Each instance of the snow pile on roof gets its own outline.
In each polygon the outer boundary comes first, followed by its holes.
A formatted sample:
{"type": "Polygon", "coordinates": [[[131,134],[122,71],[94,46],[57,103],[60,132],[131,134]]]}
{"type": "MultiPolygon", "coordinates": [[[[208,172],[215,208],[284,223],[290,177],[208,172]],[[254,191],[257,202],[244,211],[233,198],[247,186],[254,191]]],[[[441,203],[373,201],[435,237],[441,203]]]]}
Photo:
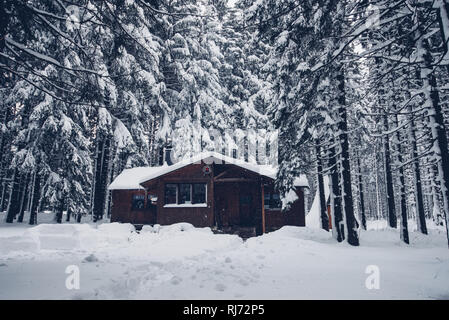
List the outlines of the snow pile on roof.
{"type": "Polygon", "coordinates": [[[115,178],[113,182],[109,186],[108,190],[145,189],[139,184],[143,177],[148,176],[155,173],[159,171],[163,171],[165,166],[159,167],[138,167],[130,169],[126,169],[115,178]]]}
{"type": "Polygon", "coordinates": [[[295,178],[293,182],[293,185],[296,187],[309,187],[309,184],[306,175],[300,175],[300,176],[295,178]]]}
{"type": "MultiPolygon", "coordinates": [[[[223,163],[235,165],[245,169],[273,179],[276,179],[277,168],[270,165],[259,165],[250,163],[240,159],[237,159],[214,152],[204,152],[192,157],[183,159],[180,161],[170,166],[166,165],[158,167],[141,167],[124,170],[109,186],[108,190],[131,189],[144,189],[140,184],[156,178],[179,169],[191,164],[200,163],[202,161],[207,164],[223,164],[223,163]]],[[[294,180],[294,186],[303,187],[307,187],[309,186],[305,175],[302,175],[294,180]]]]}

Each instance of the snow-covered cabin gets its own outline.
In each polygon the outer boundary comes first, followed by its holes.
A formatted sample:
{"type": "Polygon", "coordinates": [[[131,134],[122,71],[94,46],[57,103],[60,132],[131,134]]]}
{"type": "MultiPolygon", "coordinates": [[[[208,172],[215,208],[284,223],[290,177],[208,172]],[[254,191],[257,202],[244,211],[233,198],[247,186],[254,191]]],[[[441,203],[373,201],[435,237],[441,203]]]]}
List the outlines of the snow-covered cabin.
{"type": "Polygon", "coordinates": [[[257,235],[280,228],[285,225],[305,226],[305,213],[304,190],[309,187],[305,174],[294,179],[294,188],[283,199],[273,186],[277,169],[268,165],[258,165],[212,152],[205,152],[191,158],[183,160],[174,164],[155,167],[140,167],[125,170],[108,186],[112,193],[111,222],[118,222],[138,224],[159,224],[164,225],[187,221],[197,227],[208,227],[225,232],[238,233],[246,233],[250,235],[257,235]],[[288,204],[288,210],[281,210],[288,204]]]}

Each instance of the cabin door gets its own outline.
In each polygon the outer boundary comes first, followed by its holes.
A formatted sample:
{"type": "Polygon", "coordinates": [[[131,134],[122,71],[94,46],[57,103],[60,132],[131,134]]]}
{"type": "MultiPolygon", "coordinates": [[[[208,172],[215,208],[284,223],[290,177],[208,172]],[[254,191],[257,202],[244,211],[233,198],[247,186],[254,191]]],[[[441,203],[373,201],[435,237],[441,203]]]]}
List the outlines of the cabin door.
{"type": "Polygon", "coordinates": [[[240,185],[239,200],[239,205],[240,225],[243,227],[250,227],[254,226],[253,215],[253,202],[254,200],[251,191],[250,185],[243,184],[240,185]]]}

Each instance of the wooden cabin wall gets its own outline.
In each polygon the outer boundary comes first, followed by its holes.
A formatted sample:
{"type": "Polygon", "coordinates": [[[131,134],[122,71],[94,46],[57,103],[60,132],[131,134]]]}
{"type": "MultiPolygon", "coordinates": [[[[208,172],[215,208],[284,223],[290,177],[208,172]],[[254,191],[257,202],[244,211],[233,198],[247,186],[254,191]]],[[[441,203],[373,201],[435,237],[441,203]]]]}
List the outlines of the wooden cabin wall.
{"type": "Polygon", "coordinates": [[[138,220],[134,217],[138,212],[132,209],[132,198],[134,194],[145,195],[145,190],[113,190],[112,193],[111,218],[111,222],[131,223],[135,223],[134,220],[138,220]]]}
{"type": "Polygon", "coordinates": [[[271,210],[265,209],[265,218],[266,230],[267,232],[276,230],[286,225],[297,226],[305,226],[305,211],[304,196],[304,192],[303,188],[297,188],[295,191],[298,197],[298,198],[291,206],[289,210],[284,212],[281,210],[271,210]]]}

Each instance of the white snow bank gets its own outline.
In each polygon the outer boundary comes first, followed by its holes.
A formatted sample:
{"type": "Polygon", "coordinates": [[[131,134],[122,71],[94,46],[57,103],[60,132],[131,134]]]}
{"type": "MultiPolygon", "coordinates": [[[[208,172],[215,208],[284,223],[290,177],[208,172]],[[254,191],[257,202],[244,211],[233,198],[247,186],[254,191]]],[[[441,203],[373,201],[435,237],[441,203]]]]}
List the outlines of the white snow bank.
{"type": "Polygon", "coordinates": [[[139,234],[132,224],[108,223],[99,225],[89,224],[45,224],[23,230],[15,235],[1,238],[0,247],[0,255],[14,255],[26,253],[40,253],[46,251],[56,252],[61,251],[91,251],[102,252],[107,255],[131,255],[139,253],[143,256],[152,256],[157,260],[166,260],[168,251],[171,255],[175,251],[178,256],[192,256],[202,254],[210,250],[226,250],[242,244],[242,239],[234,235],[214,235],[210,228],[196,228],[190,223],[181,223],[165,226],[156,225],[143,227],[139,234]]]}
{"type": "Polygon", "coordinates": [[[0,256],[7,255],[12,252],[19,253],[33,252],[37,252],[39,248],[38,244],[35,240],[30,237],[13,236],[9,237],[1,238],[0,247],[0,256]]]}
{"type": "Polygon", "coordinates": [[[0,238],[0,299],[99,299],[314,299],[448,299],[449,275],[449,259],[447,255],[447,240],[443,230],[431,229],[428,237],[411,231],[409,246],[401,244],[398,230],[386,229],[375,231],[361,231],[361,247],[352,247],[345,242],[337,244],[330,233],[320,229],[286,226],[274,232],[245,241],[234,235],[213,234],[209,228],[196,228],[186,222],[167,226],[145,226],[138,234],[129,224],[100,225],[76,225],[71,228],[63,225],[39,226],[24,232],[23,227],[9,228],[8,236],[0,238]],[[57,249],[48,250],[40,248],[40,236],[49,237],[69,243],[64,237],[78,239],[79,247],[73,250],[57,249]],[[67,275],[65,271],[68,265],[80,266],[81,290],[67,290],[65,284],[67,275]],[[366,268],[371,265],[379,266],[381,275],[380,290],[368,290],[365,285],[367,277],[366,268]]]}
{"type": "Polygon", "coordinates": [[[135,232],[135,228],[133,224],[127,223],[121,223],[115,222],[113,223],[107,223],[99,224],[97,228],[100,231],[105,233],[109,235],[118,236],[122,235],[124,236],[128,236],[131,232],[135,232]]]}
{"type": "Polygon", "coordinates": [[[292,238],[306,240],[311,240],[319,242],[335,242],[332,236],[332,233],[326,231],[322,229],[317,229],[305,227],[285,226],[271,233],[266,234],[263,236],[270,239],[277,238],[292,238]]]}

